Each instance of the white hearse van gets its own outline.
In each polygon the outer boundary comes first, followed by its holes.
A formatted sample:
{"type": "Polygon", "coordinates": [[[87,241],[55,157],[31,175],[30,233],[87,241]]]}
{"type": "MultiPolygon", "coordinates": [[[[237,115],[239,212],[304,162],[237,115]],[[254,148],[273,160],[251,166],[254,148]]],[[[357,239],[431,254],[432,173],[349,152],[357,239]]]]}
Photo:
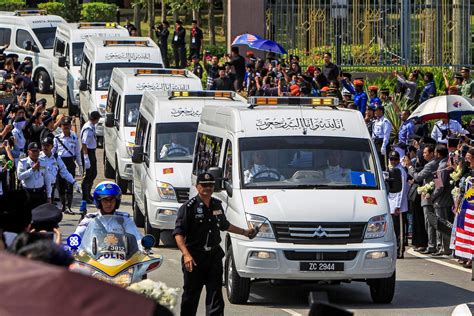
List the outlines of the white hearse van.
{"type": "Polygon", "coordinates": [[[84,45],[86,38],[94,36],[103,38],[118,37],[124,37],[128,36],[128,31],[123,27],[115,23],[103,22],[82,22],[78,23],[69,23],[57,25],[56,36],[53,55],[53,79],[55,106],[62,107],[65,101],[68,107],[69,115],[79,115],[79,89],[78,85],[84,45]]]}
{"type": "Polygon", "coordinates": [[[0,12],[0,46],[9,45],[4,54],[13,53],[19,55],[19,61],[22,62],[27,56],[32,58],[33,68],[33,79],[38,88],[38,92],[42,93],[46,93],[50,91],[52,87],[51,79],[53,75],[52,66],[54,40],[57,26],[67,22],[61,17],[54,15],[48,15],[45,10],[19,10],[14,12],[0,12]]]}
{"type": "MultiPolygon", "coordinates": [[[[225,265],[225,277],[228,299],[233,303],[245,303],[249,296],[251,279],[290,280],[361,281],[368,282],[373,302],[388,303],[393,299],[395,284],[396,243],[387,197],[387,190],[379,161],[364,120],[358,111],[336,108],[337,98],[254,97],[249,99],[250,107],[214,104],[203,107],[195,145],[192,178],[193,185],[201,172],[208,171],[225,180],[216,184],[216,197],[222,200],[227,220],[239,227],[259,227],[256,239],[250,240],[239,235],[227,233],[222,237],[226,254],[225,265]]],[[[197,193],[192,185],[190,195],[197,193]]]]}
{"type": "Polygon", "coordinates": [[[99,144],[103,143],[104,128],[103,124],[104,120],[108,89],[113,68],[135,68],[139,67],[162,68],[163,63],[160,49],[153,40],[147,37],[117,37],[113,39],[107,39],[95,37],[87,38],[84,46],[79,87],[80,93],[80,111],[81,123],[86,122],[91,111],[99,111],[103,117],[100,120],[96,127],[96,132],[99,144]]]}
{"type": "Polygon", "coordinates": [[[145,91],[142,98],[137,125],[134,150],[132,158],[133,164],[133,212],[135,223],[139,226],[144,226],[146,234],[153,234],[165,244],[174,244],[174,238],[170,235],[175,226],[177,212],[182,203],[188,200],[191,182],[192,156],[200,116],[203,107],[211,105],[225,107],[235,104],[246,107],[246,100],[233,92],[225,91],[174,91],[169,93],[145,91]]]}
{"type": "Polygon", "coordinates": [[[122,193],[126,193],[129,182],[132,180],[132,166],[131,157],[135,135],[136,124],[138,117],[140,104],[144,91],[167,91],[174,90],[187,91],[191,90],[196,91],[202,90],[201,80],[191,72],[187,70],[183,70],[151,68],[114,68],[111,79],[107,101],[105,125],[104,148],[104,166],[106,178],[115,179],[116,183],[121,187],[122,193]]]}

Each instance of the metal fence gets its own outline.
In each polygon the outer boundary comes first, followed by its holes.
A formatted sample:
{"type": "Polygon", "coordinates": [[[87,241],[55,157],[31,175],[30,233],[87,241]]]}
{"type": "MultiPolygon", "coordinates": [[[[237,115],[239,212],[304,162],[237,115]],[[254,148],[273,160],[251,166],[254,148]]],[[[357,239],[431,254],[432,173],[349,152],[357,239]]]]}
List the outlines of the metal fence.
{"type": "Polygon", "coordinates": [[[451,65],[472,65],[474,56],[473,36],[474,32],[474,0],[322,0],[266,0],[266,37],[279,42],[292,53],[307,56],[314,59],[314,63],[319,63],[323,52],[330,51],[341,65],[368,66],[401,64],[406,65],[428,66],[451,65]]]}

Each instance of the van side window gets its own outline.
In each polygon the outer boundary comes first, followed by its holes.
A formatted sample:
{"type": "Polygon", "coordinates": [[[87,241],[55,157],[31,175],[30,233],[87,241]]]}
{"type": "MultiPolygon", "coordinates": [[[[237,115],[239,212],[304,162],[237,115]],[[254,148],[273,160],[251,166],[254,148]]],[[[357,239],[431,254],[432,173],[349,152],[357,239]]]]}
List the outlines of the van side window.
{"type": "Polygon", "coordinates": [[[7,44],[10,44],[11,38],[11,29],[7,28],[0,28],[0,46],[3,46],[7,44]]]}
{"type": "Polygon", "coordinates": [[[56,41],[54,48],[54,55],[57,56],[64,56],[65,54],[65,42],[57,38],[56,41]]]}
{"type": "Polygon", "coordinates": [[[36,44],[33,38],[29,32],[25,30],[21,29],[18,29],[16,35],[16,45],[21,48],[24,49],[26,42],[30,41],[32,45],[36,45],[36,44]]]}
{"type": "Polygon", "coordinates": [[[118,92],[116,91],[111,87],[110,86],[109,93],[107,99],[106,113],[114,113],[115,111],[115,104],[116,106],[118,96],[118,92]]]}
{"type": "Polygon", "coordinates": [[[223,139],[218,137],[199,133],[196,141],[195,150],[193,170],[193,174],[196,175],[207,171],[211,167],[215,167],[219,165],[219,161],[223,139]]]}
{"type": "Polygon", "coordinates": [[[227,140],[226,145],[224,163],[223,173],[225,180],[226,178],[231,185],[232,183],[232,144],[230,140],[227,140]]]}
{"type": "Polygon", "coordinates": [[[147,133],[145,145],[144,150],[145,155],[146,153],[146,160],[150,160],[148,159],[152,156],[150,155],[151,149],[151,124],[148,124],[147,129],[147,133]]]}
{"type": "MultiPolygon", "coordinates": [[[[117,122],[120,122],[121,103],[121,96],[119,96],[117,100],[117,102],[115,106],[115,112],[114,117],[117,122]]],[[[120,128],[120,124],[117,124],[116,127],[118,131],[120,128]]]]}
{"type": "Polygon", "coordinates": [[[141,115],[140,115],[138,119],[136,132],[135,141],[135,145],[143,145],[144,141],[145,131],[146,133],[146,128],[148,124],[147,120],[141,115]]]}
{"type": "Polygon", "coordinates": [[[84,55],[82,60],[81,69],[81,73],[82,79],[87,79],[87,70],[89,66],[90,62],[87,56],[84,55]]]}

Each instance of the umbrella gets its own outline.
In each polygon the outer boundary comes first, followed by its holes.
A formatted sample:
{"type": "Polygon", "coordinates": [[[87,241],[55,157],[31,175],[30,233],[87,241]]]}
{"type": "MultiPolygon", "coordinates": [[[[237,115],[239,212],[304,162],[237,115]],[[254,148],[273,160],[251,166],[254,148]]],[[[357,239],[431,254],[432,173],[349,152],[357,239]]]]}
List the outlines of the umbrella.
{"type": "Polygon", "coordinates": [[[429,99],[421,104],[411,115],[410,118],[421,118],[425,121],[437,119],[446,118],[451,114],[456,113],[461,115],[472,114],[474,113],[474,100],[466,98],[462,96],[456,95],[444,95],[429,99]]]}
{"type": "Polygon", "coordinates": [[[243,35],[238,35],[234,40],[231,45],[233,46],[236,45],[249,45],[257,40],[261,40],[262,39],[260,36],[252,34],[241,34],[243,35]]]}
{"type": "Polygon", "coordinates": [[[74,316],[97,315],[105,316],[128,315],[153,315],[157,303],[145,297],[121,288],[84,275],[68,271],[67,269],[53,266],[2,252],[0,252],[0,287],[2,291],[0,298],[0,315],[63,315],[74,316]]]}
{"type": "Polygon", "coordinates": [[[273,41],[261,38],[260,36],[252,34],[243,34],[236,37],[233,42],[231,46],[240,45],[246,45],[251,48],[257,50],[271,52],[279,54],[286,54],[286,50],[279,44],[273,41]]]}

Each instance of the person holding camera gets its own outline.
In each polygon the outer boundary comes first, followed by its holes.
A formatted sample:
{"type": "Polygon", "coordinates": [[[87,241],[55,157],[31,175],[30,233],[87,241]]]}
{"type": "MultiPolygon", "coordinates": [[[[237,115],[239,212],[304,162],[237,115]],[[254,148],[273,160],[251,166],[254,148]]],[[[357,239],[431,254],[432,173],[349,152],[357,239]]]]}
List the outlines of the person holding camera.
{"type": "Polygon", "coordinates": [[[158,45],[160,49],[164,66],[165,68],[169,68],[168,53],[168,39],[170,34],[169,29],[169,22],[165,20],[161,23],[159,25],[155,26],[155,33],[158,40],[158,45]]]}
{"type": "Polygon", "coordinates": [[[438,144],[443,144],[448,145],[448,138],[459,135],[466,135],[470,133],[463,128],[461,124],[458,121],[447,118],[443,118],[435,123],[431,134],[431,138],[435,139],[438,144]]]}

